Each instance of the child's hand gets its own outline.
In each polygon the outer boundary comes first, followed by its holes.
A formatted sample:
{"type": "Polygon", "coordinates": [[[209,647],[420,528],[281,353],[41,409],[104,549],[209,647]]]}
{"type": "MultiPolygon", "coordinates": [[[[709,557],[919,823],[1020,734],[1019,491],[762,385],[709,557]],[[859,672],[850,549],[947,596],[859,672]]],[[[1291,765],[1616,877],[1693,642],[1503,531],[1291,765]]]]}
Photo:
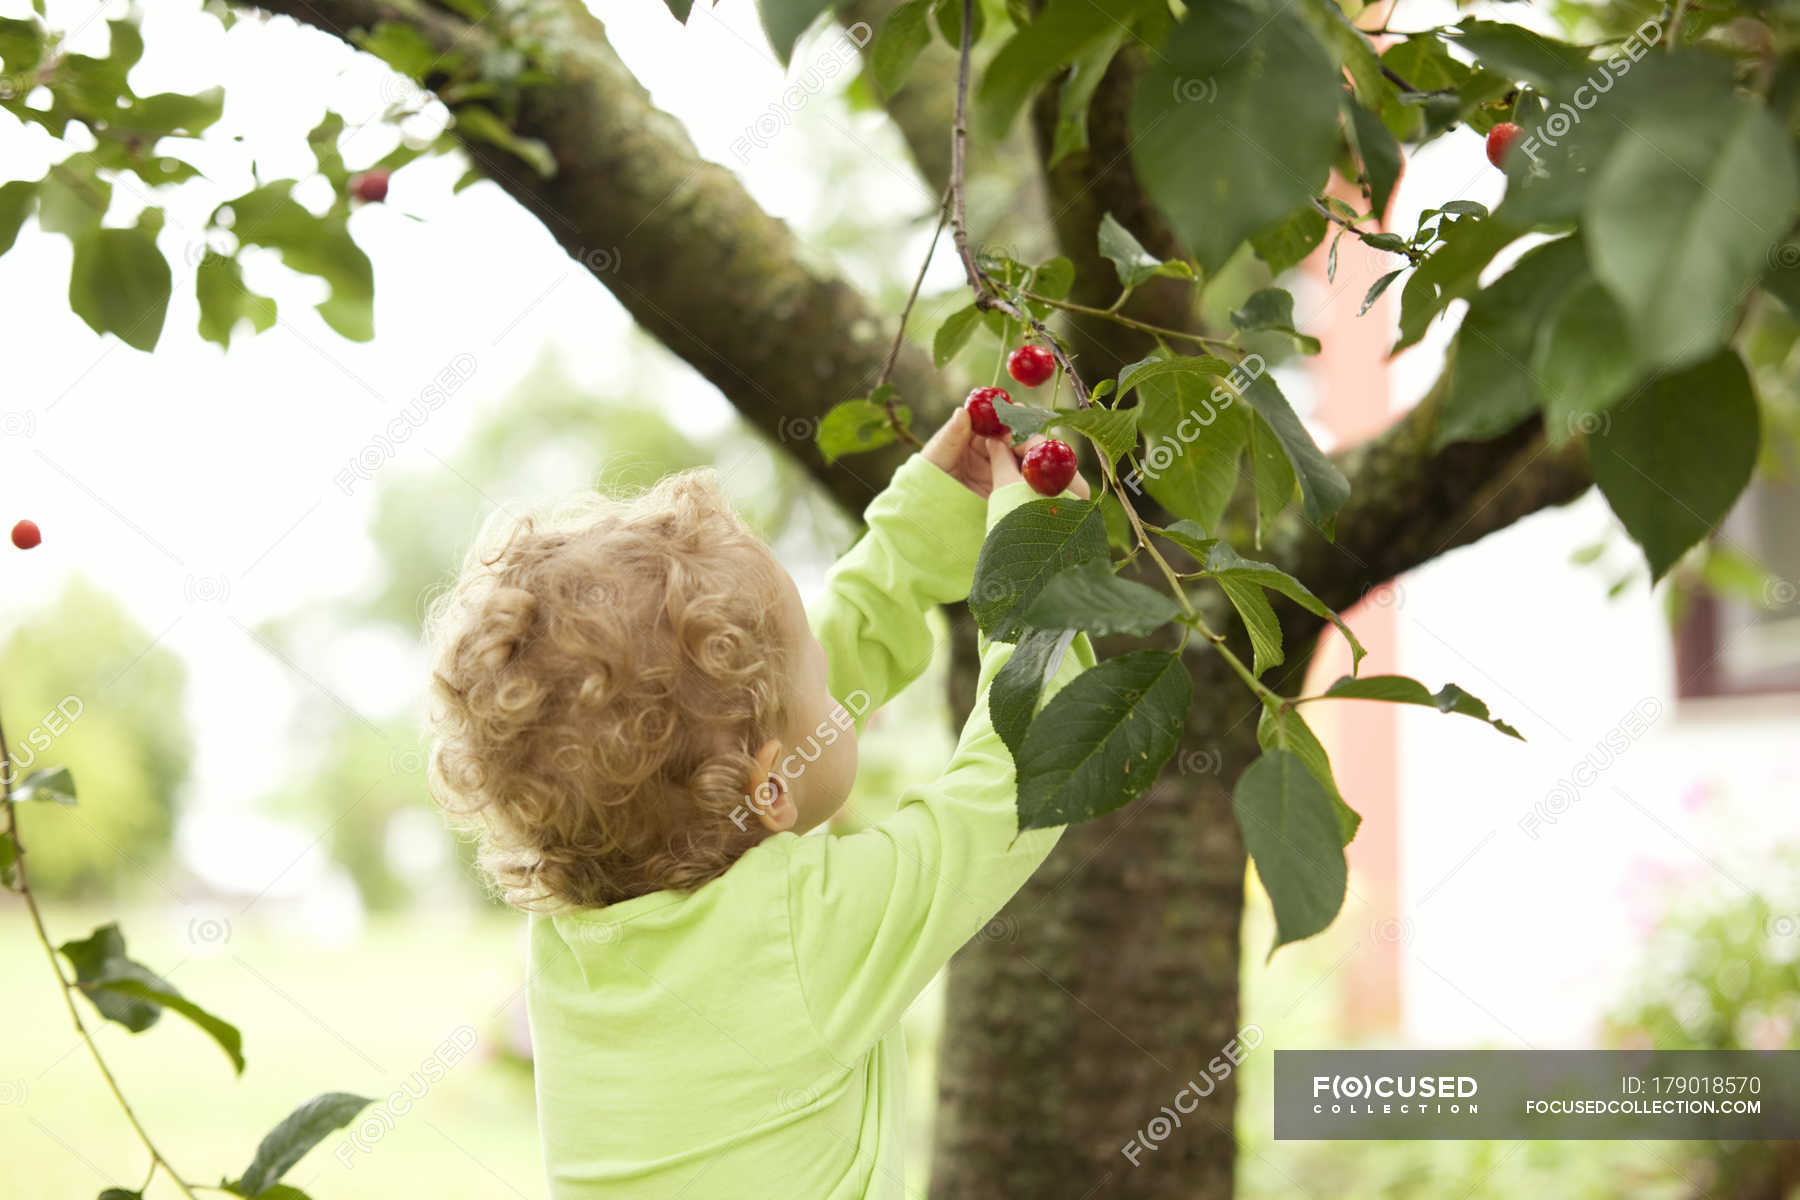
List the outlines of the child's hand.
{"type": "MultiPolygon", "coordinates": [[[[992,465],[999,460],[994,453],[997,448],[1010,461],[1012,456],[1005,448],[1008,439],[1001,437],[981,437],[973,433],[968,412],[959,407],[919,451],[924,458],[981,497],[987,498],[996,484],[992,465]]],[[[1015,463],[1010,481],[1019,479],[1015,463]]]]}

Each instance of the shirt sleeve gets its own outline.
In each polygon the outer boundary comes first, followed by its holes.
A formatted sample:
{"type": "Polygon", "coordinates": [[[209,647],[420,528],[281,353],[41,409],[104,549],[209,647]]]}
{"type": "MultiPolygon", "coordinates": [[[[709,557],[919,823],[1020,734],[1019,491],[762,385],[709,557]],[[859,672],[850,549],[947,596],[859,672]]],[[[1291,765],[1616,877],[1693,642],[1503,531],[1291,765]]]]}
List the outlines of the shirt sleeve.
{"type": "MultiPolygon", "coordinates": [[[[813,1023],[832,1054],[848,1067],[891,1030],[906,1008],[959,947],[990,921],[1040,865],[1061,835],[1061,828],[1017,831],[1017,773],[1009,751],[992,726],[987,699],[994,676],[1011,655],[1013,645],[983,641],[975,703],[945,772],[930,783],[907,790],[893,816],[854,835],[791,838],[787,841],[790,921],[800,986],[813,1023]]],[[[1084,634],[1075,638],[1045,690],[1048,697],[1095,661],[1084,634]]],[[[987,526],[1033,495],[1023,483],[996,490],[989,501],[987,526]]]]}
{"type": "Polygon", "coordinates": [[[809,609],[809,623],[827,655],[829,693],[853,715],[860,733],[869,715],[921,674],[930,661],[935,642],[926,615],[931,608],[967,597],[984,534],[985,501],[935,465],[916,455],[896,469],[889,485],[865,509],[866,533],[828,573],[824,592],[809,609]]]}

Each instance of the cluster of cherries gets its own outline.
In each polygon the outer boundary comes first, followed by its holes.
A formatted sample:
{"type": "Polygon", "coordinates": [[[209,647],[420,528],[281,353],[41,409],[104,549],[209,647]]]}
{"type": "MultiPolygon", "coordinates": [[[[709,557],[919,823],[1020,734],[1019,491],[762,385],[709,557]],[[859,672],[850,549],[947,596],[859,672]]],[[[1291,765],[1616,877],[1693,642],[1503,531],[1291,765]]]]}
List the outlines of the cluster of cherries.
{"type": "MultiPolygon", "coordinates": [[[[1077,468],[1075,453],[1065,441],[1049,438],[1033,444],[1020,459],[1020,471],[1023,478],[1035,491],[1046,496],[1058,496],[1074,478],[1077,468]]],[[[977,387],[968,394],[964,406],[969,415],[973,432],[981,436],[1010,437],[1010,429],[1000,418],[997,406],[1012,404],[1011,396],[1005,388],[977,387]]],[[[1046,347],[1028,344],[1013,350],[1007,360],[1007,369],[1013,379],[1026,387],[1037,387],[1054,376],[1056,368],[1054,356],[1046,347]]]]}

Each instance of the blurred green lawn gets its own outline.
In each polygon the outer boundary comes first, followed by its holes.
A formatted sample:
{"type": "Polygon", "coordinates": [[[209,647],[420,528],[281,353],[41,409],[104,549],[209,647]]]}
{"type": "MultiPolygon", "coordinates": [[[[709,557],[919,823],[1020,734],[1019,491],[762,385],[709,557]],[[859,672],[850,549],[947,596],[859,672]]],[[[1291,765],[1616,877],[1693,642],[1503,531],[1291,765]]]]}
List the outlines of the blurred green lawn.
{"type": "MultiPolygon", "coordinates": [[[[83,1013],[134,1108],[159,1145],[191,1181],[210,1182],[242,1172],[262,1135],[299,1103],[321,1091],[349,1091],[381,1099],[408,1085],[418,1094],[421,1066],[459,1026],[474,1030],[476,1045],[385,1131],[372,1149],[338,1160],[343,1133],[328,1138],[289,1173],[287,1181],[321,1199],[426,1195],[443,1200],[544,1197],[529,1074],[499,1053],[523,981],[523,919],[503,913],[466,914],[454,919],[377,919],[364,928],[353,949],[330,949],[250,914],[233,920],[228,942],[193,946],[186,913],[139,908],[121,919],[132,956],[162,972],[190,998],[238,1025],[244,1035],[247,1071],[234,1080],[228,1060],[202,1032],[171,1013],[141,1036],[83,1013]]],[[[8,1181],[0,1192],[29,1200],[94,1197],[108,1185],[136,1188],[148,1161],[73,1030],[21,904],[0,907],[0,977],[6,981],[8,1035],[0,1041],[0,1156],[8,1181]]],[[[45,913],[54,940],[81,937],[113,913],[51,905],[45,913]]],[[[157,1200],[177,1195],[161,1176],[147,1195],[157,1200]]]]}

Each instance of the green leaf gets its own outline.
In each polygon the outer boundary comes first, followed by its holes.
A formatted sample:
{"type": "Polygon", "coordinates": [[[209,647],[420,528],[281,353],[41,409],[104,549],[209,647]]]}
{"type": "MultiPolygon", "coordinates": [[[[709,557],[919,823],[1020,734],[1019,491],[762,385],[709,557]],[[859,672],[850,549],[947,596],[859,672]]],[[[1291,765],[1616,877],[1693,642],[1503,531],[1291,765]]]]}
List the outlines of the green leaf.
{"type": "Polygon", "coordinates": [[[1112,409],[1095,406],[1059,413],[1054,425],[1076,431],[1084,435],[1114,464],[1136,445],[1138,423],[1141,412],[1140,408],[1112,409]]]}
{"type": "Polygon", "coordinates": [[[160,93],[136,100],[129,108],[121,110],[110,124],[116,135],[132,131],[155,136],[174,134],[197,136],[216,122],[222,114],[224,102],[224,90],[218,86],[194,94],[160,93]]]}
{"type": "Polygon", "coordinates": [[[162,330],[172,286],[171,271],[152,234],[141,228],[124,229],[95,229],[74,239],[68,298],[72,308],[95,333],[111,333],[136,349],[147,352],[154,348],[162,330]]]}
{"type": "MultiPolygon", "coordinates": [[[[461,135],[491,144],[520,158],[543,178],[552,178],[558,170],[554,156],[542,140],[520,136],[498,116],[488,109],[475,105],[464,105],[455,110],[455,126],[461,135]]],[[[764,5],[765,21],[770,6],[764,5]]]]}
{"type": "Polygon", "coordinates": [[[1027,634],[1019,640],[1014,651],[996,674],[989,690],[989,715],[994,728],[1016,760],[1043,689],[1056,672],[1077,631],[1073,629],[1040,629],[1027,634]]]}
{"type": "Polygon", "coordinates": [[[96,980],[83,988],[93,999],[101,990],[137,999],[176,1011],[187,1018],[213,1038],[232,1062],[235,1074],[242,1075],[245,1066],[241,1033],[236,1027],[206,1011],[167,986],[157,987],[136,976],[96,980]]]}
{"type": "MultiPolygon", "coordinates": [[[[952,49],[959,49],[962,35],[962,0],[937,0],[934,11],[934,20],[940,33],[952,49]]],[[[972,17],[970,37],[971,46],[978,44],[985,29],[985,11],[982,3],[978,2],[972,6],[972,17]]]]}
{"type": "Polygon", "coordinates": [[[301,1105],[263,1138],[251,1164],[233,1187],[244,1195],[254,1197],[262,1194],[321,1140],[332,1132],[349,1124],[373,1100],[352,1094],[332,1092],[319,1095],[301,1105]]]}
{"type": "Polygon", "coordinates": [[[1255,544],[1260,547],[1263,532],[1293,500],[1297,481],[1293,466],[1275,435],[1266,422],[1252,413],[1246,417],[1248,465],[1252,475],[1256,505],[1255,544]]]}
{"type": "Polygon", "coordinates": [[[112,183],[97,173],[98,165],[93,153],[72,154],[52,166],[38,183],[38,223],[44,231],[63,235],[73,240],[98,229],[110,205],[113,190],[112,183]]]}
{"type": "Polygon", "coordinates": [[[1157,354],[1127,365],[1119,374],[1118,399],[1122,400],[1130,391],[1147,381],[1167,376],[1205,377],[1209,391],[1216,380],[1229,376],[1233,366],[1223,359],[1206,355],[1167,355],[1157,354]]]}
{"type": "Polygon", "coordinates": [[[1488,440],[1509,431],[1540,408],[1541,398],[1533,368],[1536,343],[1547,313],[1586,275],[1587,267],[1580,238],[1565,238],[1532,248],[1501,278],[1475,295],[1457,335],[1443,404],[1434,435],[1437,449],[1454,442],[1488,440]]]}
{"type": "Polygon", "coordinates": [[[1269,955],[1282,946],[1325,930],[1341,909],[1347,888],[1347,872],[1339,820],[1330,795],[1297,754],[1278,749],[1261,754],[1240,777],[1234,791],[1234,810],[1246,846],[1273,909],[1278,927],[1269,955]]]}
{"type": "Polygon", "coordinates": [[[1051,699],[1026,732],[1019,755],[1019,827],[1021,831],[1091,819],[1121,807],[1149,790],[1162,766],[1179,746],[1193,682],[1178,655],[1146,649],[1107,660],[1077,676],[1051,699]]]}
{"type": "Polygon", "coordinates": [[[1032,273],[1030,290],[1040,295],[1057,300],[1066,299],[1074,281],[1075,271],[1072,261],[1065,256],[1056,256],[1037,266],[1032,273]]]}
{"type": "Polygon", "coordinates": [[[1280,623],[1262,588],[1251,580],[1233,576],[1219,576],[1215,580],[1241,618],[1252,645],[1253,657],[1252,672],[1259,677],[1272,667],[1280,665],[1284,660],[1280,623]]]}
{"type": "Polygon", "coordinates": [[[876,81],[883,93],[891,96],[902,87],[918,55],[930,41],[929,19],[932,0],[907,0],[890,11],[874,41],[870,53],[876,81]]]}
{"type": "Polygon", "coordinates": [[[1455,300],[1467,296],[1478,286],[1480,274],[1496,254],[1519,235],[1520,230],[1494,217],[1484,220],[1466,219],[1446,224],[1441,231],[1447,242],[1431,254],[1413,273],[1402,293],[1401,336],[1393,349],[1394,353],[1416,343],[1425,333],[1432,318],[1455,300]]]}
{"type": "Polygon", "coordinates": [[[1182,519],[1166,527],[1158,528],[1152,527],[1153,531],[1181,548],[1194,558],[1197,564],[1204,564],[1214,546],[1218,544],[1219,539],[1207,536],[1203,527],[1193,520],[1182,519]]]}
{"type": "Polygon", "coordinates": [[[1089,560],[1049,576],[1024,616],[1024,624],[1030,629],[1073,629],[1094,635],[1127,634],[1140,637],[1149,635],[1175,618],[1181,612],[1176,601],[1166,593],[1116,574],[1107,561],[1089,560]]]}
{"type": "MultiPolygon", "coordinates": [[[[1249,436],[1250,410],[1212,375],[1188,369],[1142,373],[1137,380],[1139,425],[1146,443],[1139,466],[1126,474],[1123,481],[1134,493],[1145,490],[1175,516],[1194,521],[1206,528],[1217,528],[1239,480],[1238,464],[1249,436]]],[[[1174,361],[1192,364],[1203,360],[1183,357],[1174,361]]],[[[1135,368],[1127,368],[1127,379],[1135,368]]]]}
{"type": "Polygon", "coordinates": [[[1607,416],[1608,425],[1588,440],[1588,457],[1592,477],[1634,540],[1643,548],[1654,580],[1662,578],[1683,554],[1723,520],[1751,478],[1760,444],[1760,414],[1750,378],[1736,353],[1728,349],[1691,368],[1659,378],[1607,416]]]}
{"type": "MultiPolygon", "coordinates": [[[[846,455],[873,450],[892,443],[897,436],[884,405],[869,398],[859,398],[841,402],[828,411],[820,423],[814,438],[823,458],[829,464],[846,455]]],[[[904,425],[910,419],[910,410],[900,405],[897,410],[904,425]]]]}
{"type": "Polygon", "coordinates": [[[1763,273],[1767,251],[1788,229],[1800,192],[1792,146],[1763,105],[1733,92],[1731,63],[1702,53],[1656,57],[1638,66],[1616,89],[1603,110],[1621,129],[1589,187],[1583,215],[1594,270],[1629,318],[1639,352],[1648,363],[1665,369],[1702,360],[1730,337],[1745,290],[1763,273]]]}
{"type": "Polygon", "coordinates": [[[16,885],[16,848],[12,837],[8,835],[0,835],[0,885],[12,890],[16,885]]]}
{"type": "Polygon", "coordinates": [[[763,27],[773,50],[784,68],[789,64],[796,42],[830,6],[828,0],[762,0],[760,7],[763,27]]]}
{"type": "Polygon", "coordinates": [[[1500,732],[1523,741],[1522,735],[1507,723],[1491,716],[1486,704],[1454,684],[1447,684],[1436,693],[1430,692],[1425,685],[1409,677],[1394,675],[1359,677],[1343,676],[1322,694],[1325,698],[1358,699],[1410,704],[1434,708],[1440,712],[1466,715],[1488,723],[1500,732]]]}
{"type": "Polygon", "coordinates": [[[1445,30],[1445,35],[1475,56],[1481,65],[1515,82],[1522,81],[1551,96],[1564,97],[1584,79],[1592,66],[1585,52],[1571,45],[1544,37],[1516,24],[1468,19],[1445,30]]]}
{"type": "Polygon", "coordinates": [[[1103,216],[1098,229],[1098,248],[1101,255],[1112,263],[1122,286],[1128,288],[1138,287],[1164,270],[1165,264],[1147,251],[1128,230],[1109,213],[1103,216]]]}
{"type": "Polygon", "coordinates": [[[1405,268],[1400,268],[1383,275],[1373,283],[1366,293],[1358,311],[1359,316],[1366,314],[1369,310],[1390,285],[1404,272],[1405,268]]]}
{"type": "Polygon", "coordinates": [[[1308,611],[1331,622],[1345,638],[1353,654],[1353,668],[1360,663],[1366,652],[1354,634],[1336,613],[1293,576],[1273,565],[1241,557],[1228,543],[1220,542],[1211,548],[1204,567],[1209,576],[1221,580],[1227,577],[1246,580],[1284,595],[1308,611]]]}
{"type": "Polygon", "coordinates": [[[1258,257],[1262,258],[1272,273],[1277,275],[1299,264],[1321,244],[1327,231],[1328,219],[1311,203],[1310,199],[1278,221],[1251,236],[1251,244],[1258,257]]]}
{"type": "Polygon", "coordinates": [[[1590,276],[1579,286],[1571,288],[1547,311],[1533,351],[1531,371],[1543,399],[1545,435],[1552,446],[1560,446],[1574,434],[1594,429],[1599,417],[1624,397],[1647,371],[1636,351],[1625,316],[1606,289],[1590,276]]]}
{"type": "Polygon", "coordinates": [[[1401,170],[1401,154],[1396,140],[1379,116],[1358,104],[1350,104],[1350,129],[1370,192],[1371,209],[1378,217],[1386,211],[1401,170]]]}
{"type": "Polygon", "coordinates": [[[248,320],[256,332],[264,332],[274,324],[277,314],[276,301],[249,291],[243,280],[240,263],[234,258],[208,252],[196,270],[196,289],[200,313],[198,330],[204,339],[228,349],[233,331],[240,321],[248,320]]]}
{"type": "Polygon", "coordinates": [[[1041,431],[1049,425],[1058,421],[1068,414],[1061,410],[1055,410],[1020,404],[1002,402],[994,406],[997,419],[1007,427],[1015,443],[1041,431]]]}
{"type": "Polygon", "coordinates": [[[4,255],[15,243],[17,234],[36,203],[39,184],[33,181],[9,181],[0,186],[0,255],[4,255]]]}
{"type": "Polygon", "coordinates": [[[1327,752],[1298,712],[1291,709],[1283,711],[1265,706],[1260,717],[1257,730],[1259,743],[1265,750],[1285,749],[1297,755],[1331,798],[1338,823],[1342,844],[1347,845],[1353,840],[1363,818],[1344,801],[1334,779],[1327,752]]]}
{"type": "Polygon", "coordinates": [[[1378,98],[1392,91],[1392,87],[1382,78],[1379,59],[1366,33],[1352,24],[1335,0],[1305,0],[1296,10],[1321,43],[1351,75],[1356,96],[1365,103],[1375,103],[1378,98]]]}
{"type": "MultiPolygon", "coordinates": [[[[439,54],[423,34],[411,25],[391,20],[380,20],[368,31],[352,31],[357,47],[386,63],[401,75],[416,81],[422,79],[438,65],[439,54]]],[[[677,19],[685,22],[687,14],[684,10],[677,19]]]]}
{"type": "Polygon", "coordinates": [[[1108,552],[1103,515],[1093,502],[1068,499],[1046,499],[1026,502],[1003,516],[989,533],[980,552],[968,604],[982,632],[992,641],[1013,641],[1027,629],[1024,616],[1052,576],[1069,567],[1092,561],[1107,562],[1108,552]]]}
{"type": "Polygon", "coordinates": [[[1324,183],[1337,146],[1338,70],[1305,26],[1284,9],[1267,12],[1230,0],[1190,8],[1160,51],[1149,59],[1135,93],[1129,123],[1136,175],[1205,272],[1216,272],[1239,244],[1309,202],[1324,183]]]}
{"type": "Polygon", "coordinates": [[[1001,47],[982,74],[975,96],[975,117],[980,132],[995,140],[1005,137],[1016,116],[1033,92],[1059,68],[1075,61],[1105,38],[1115,36],[1121,19],[1109,10],[1131,7],[1121,4],[1102,5],[1085,0],[1050,0],[1001,47]]]}
{"type": "Polygon", "coordinates": [[[1292,295],[1283,288],[1263,288],[1249,296],[1241,307],[1228,314],[1234,326],[1241,330],[1268,330],[1282,333],[1292,338],[1302,353],[1317,354],[1321,348],[1317,338],[1299,333],[1294,327],[1292,295]]]}
{"type": "Polygon", "coordinates": [[[65,766],[52,768],[42,768],[29,773],[15,785],[12,794],[13,802],[47,801],[66,806],[77,804],[77,794],[72,776],[65,766]]]}
{"type": "Polygon", "coordinates": [[[142,1193],[137,1191],[132,1191],[120,1188],[109,1187],[103,1190],[96,1200],[143,1200],[142,1193]]]}
{"type": "Polygon", "coordinates": [[[373,338],[373,271],[368,257],[350,236],[342,212],[316,217],[290,196],[291,179],[269,183],[227,202],[232,215],[230,228],[238,241],[262,245],[279,251],[284,265],[293,270],[322,278],[332,289],[330,297],[317,307],[321,316],[332,329],[350,340],[367,341],[373,338]]]}
{"type": "Polygon", "coordinates": [[[1308,520],[1322,527],[1341,508],[1349,493],[1349,482],[1315,443],[1268,372],[1264,370],[1244,390],[1244,398],[1268,426],[1280,443],[1292,466],[1300,486],[1304,511],[1308,520]]]}
{"type": "Polygon", "coordinates": [[[141,1033],[155,1024],[162,1012],[162,1006],[154,1001],[98,986],[132,978],[160,991],[174,991],[172,985],[148,968],[128,957],[123,936],[116,922],[96,927],[87,939],[63,943],[58,949],[75,970],[77,985],[103,1017],[123,1025],[133,1033],[141,1033]]]}
{"type": "Polygon", "coordinates": [[[1051,153],[1046,166],[1052,168],[1071,155],[1084,152],[1089,148],[1088,113],[1093,94],[1128,32],[1122,29],[1104,37],[1089,50],[1076,59],[1059,92],[1058,116],[1053,136],[1051,153]]]}
{"type": "Polygon", "coordinates": [[[933,357],[936,367],[943,368],[964,347],[980,322],[982,312],[972,304],[948,316],[935,332],[933,340],[933,357]]]}

